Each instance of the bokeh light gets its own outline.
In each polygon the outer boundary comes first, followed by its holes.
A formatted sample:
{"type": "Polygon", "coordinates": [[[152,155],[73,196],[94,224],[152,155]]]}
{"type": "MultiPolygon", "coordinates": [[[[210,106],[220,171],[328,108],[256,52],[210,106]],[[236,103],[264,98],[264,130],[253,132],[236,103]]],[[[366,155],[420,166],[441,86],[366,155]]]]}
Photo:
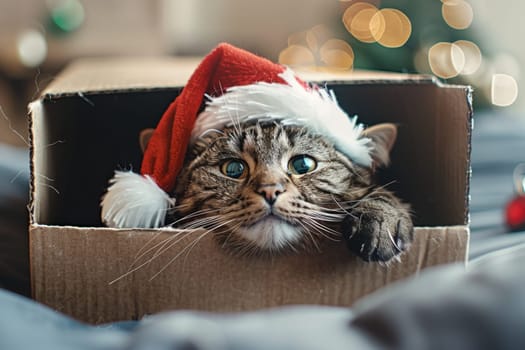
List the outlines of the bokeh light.
{"type": "Polygon", "coordinates": [[[343,22],[349,33],[359,40],[366,43],[372,43],[377,42],[382,45],[389,48],[395,48],[403,46],[410,37],[412,30],[412,26],[408,17],[401,10],[390,8],[385,8],[380,10],[375,6],[366,2],[356,2],[347,8],[343,15],[343,22]]]}
{"type": "Polygon", "coordinates": [[[385,8],[376,13],[372,22],[371,27],[374,22],[378,22],[380,24],[374,26],[380,27],[381,23],[383,23],[383,30],[372,31],[375,39],[382,45],[386,47],[393,48],[401,47],[406,43],[410,36],[412,31],[411,23],[408,17],[404,13],[399,10],[390,8],[385,8]],[[378,20],[377,18],[382,18],[382,20],[378,20]]]}
{"type": "Polygon", "coordinates": [[[301,69],[311,69],[328,71],[335,70],[339,71],[344,70],[352,70],[354,62],[354,52],[350,44],[343,40],[334,38],[333,32],[325,25],[317,25],[308,30],[291,34],[288,38],[288,47],[280,52],[279,57],[279,63],[301,69]]]}
{"type": "Polygon", "coordinates": [[[291,45],[281,51],[278,59],[279,63],[290,66],[311,66],[315,65],[315,58],[312,52],[307,47],[299,45],[291,45]]]}
{"type": "Polygon", "coordinates": [[[317,52],[322,44],[334,36],[333,32],[325,25],[316,25],[306,32],[306,44],[313,52],[317,52]]]}
{"type": "Polygon", "coordinates": [[[374,16],[379,12],[377,8],[373,7],[371,8],[366,8],[361,10],[354,16],[350,25],[350,33],[357,39],[363,42],[368,43],[372,43],[378,41],[374,36],[379,36],[383,34],[385,27],[384,19],[381,15],[380,17],[374,16]],[[372,18],[379,18],[376,20],[372,22],[372,18]],[[374,34],[372,30],[376,31],[374,34]]]}
{"type": "Polygon", "coordinates": [[[464,29],[468,28],[471,24],[473,20],[473,9],[471,5],[467,2],[463,0],[442,0],[442,14],[443,18],[448,25],[452,28],[457,29],[464,29]]]}
{"type": "Polygon", "coordinates": [[[344,70],[348,70],[352,69],[354,60],[354,54],[353,50],[350,45],[346,42],[342,40],[336,39],[330,39],[324,43],[320,49],[320,55],[321,61],[325,63],[328,66],[332,68],[344,70]]]}
{"type": "Polygon", "coordinates": [[[50,10],[50,15],[53,25],[60,30],[64,32],[70,32],[76,30],[83,24],[85,17],[85,13],[84,8],[81,2],[77,0],[48,0],[48,7],[50,10]]]}
{"type": "Polygon", "coordinates": [[[512,105],[516,100],[518,96],[518,85],[516,81],[512,76],[505,74],[495,74],[492,76],[491,91],[491,100],[493,105],[504,107],[512,105]]]}
{"type": "Polygon", "coordinates": [[[461,49],[463,53],[465,58],[465,62],[463,68],[459,74],[465,75],[469,75],[473,74],[478,70],[481,65],[482,59],[482,55],[480,50],[478,46],[474,43],[470,41],[464,40],[459,40],[453,43],[461,49]]]}
{"type": "Polygon", "coordinates": [[[342,19],[347,31],[359,40],[366,42],[373,42],[377,41],[373,37],[370,30],[370,22],[373,16],[379,10],[374,5],[364,2],[356,2],[347,8],[344,13],[342,19]]]}
{"type": "Polygon", "coordinates": [[[43,34],[36,30],[30,29],[25,31],[20,34],[17,40],[17,51],[20,62],[26,67],[31,68],[37,67],[43,63],[47,56],[47,43],[45,38],[43,34]]]}
{"type": "Polygon", "coordinates": [[[458,75],[463,70],[465,63],[465,56],[461,48],[455,44],[444,42],[440,42],[430,47],[428,55],[429,64],[433,73],[437,76],[446,79],[452,78],[458,75]]]}
{"type": "Polygon", "coordinates": [[[295,32],[288,36],[288,38],[287,42],[288,46],[297,45],[303,46],[307,46],[306,35],[307,35],[307,31],[302,31],[298,32],[295,32]]]}

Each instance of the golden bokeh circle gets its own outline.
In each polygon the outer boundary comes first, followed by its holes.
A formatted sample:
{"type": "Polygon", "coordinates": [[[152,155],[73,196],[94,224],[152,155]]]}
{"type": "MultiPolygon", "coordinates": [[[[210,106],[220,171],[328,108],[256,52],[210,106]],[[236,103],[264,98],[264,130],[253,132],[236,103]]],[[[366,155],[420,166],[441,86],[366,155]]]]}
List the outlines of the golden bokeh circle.
{"type": "Polygon", "coordinates": [[[299,45],[291,45],[280,52],[278,60],[280,64],[291,66],[302,66],[315,65],[315,58],[312,52],[307,47],[299,45]]]}
{"type": "Polygon", "coordinates": [[[386,29],[386,22],[382,12],[381,11],[377,11],[371,19],[369,23],[369,29],[374,41],[378,41],[383,35],[386,29]]]}
{"type": "Polygon", "coordinates": [[[408,40],[412,31],[412,26],[409,18],[400,10],[391,8],[385,8],[377,12],[371,24],[378,22],[377,18],[382,18],[379,22],[383,21],[384,30],[372,31],[375,35],[375,40],[385,47],[392,48],[402,47],[408,40]]]}
{"type": "Polygon", "coordinates": [[[350,55],[345,51],[337,49],[331,49],[333,50],[328,50],[324,52],[321,59],[329,68],[340,70],[351,70],[353,66],[354,57],[350,55]]]}
{"type": "Polygon", "coordinates": [[[442,0],[442,14],[443,18],[448,25],[452,28],[457,29],[464,29],[468,28],[471,24],[473,20],[473,9],[471,5],[465,1],[461,0],[442,0]]]}
{"type": "Polygon", "coordinates": [[[306,39],[307,31],[302,31],[298,32],[295,32],[288,36],[288,38],[287,42],[288,46],[297,45],[303,46],[307,46],[307,41],[306,39]]]}
{"type": "Polygon", "coordinates": [[[431,47],[429,50],[428,57],[430,67],[432,71],[436,76],[447,79],[457,76],[462,70],[465,64],[465,57],[461,48],[454,44],[446,42],[439,42],[431,47]]]}
{"type": "MultiPolygon", "coordinates": [[[[371,8],[363,9],[356,14],[352,20],[350,27],[351,29],[351,34],[357,39],[363,42],[370,43],[377,42],[371,30],[372,19],[378,12],[377,8],[371,8]]],[[[374,28],[380,27],[382,25],[380,23],[374,25],[374,28]]],[[[383,26],[384,29],[384,23],[383,26]]]]}
{"type": "Polygon", "coordinates": [[[465,59],[465,63],[463,68],[460,73],[460,74],[464,75],[468,75],[473,74],[478,70],[481,65],[482,61],[482,55],[480,50],[478,46],[474,43],[470,41],[464,40],[459,40],[455,42],[454,41],[454,45],[458,46],[463,52],[465,59]]]}
{"type": "Polygon", "coordinates": [[[313,52],[317,52],[322,44],[333,37],[332,31],[325,25],[321,24],[322,25],[316,25],[306,32],[306,39],[307,45],[313,52]]]}
{"type": "Polygon", "coordinates": [[[320,49],[320,57],[321,61],[325,63],[328,67],[336,69],[347,70],[352,69],[354,61],[355,56],[352,48],[346,41],[338,39],[330,39],[323,44],[320,49]]]}
{"type": "MultiPolygon", "coordinates": [[[[366,23],[366,17],[373,12],[374,13],[378,11],[377,7],[369,3],[363,2],[357,2],[348,7],[345,11],[342,18],[343,19],[343,23],[348,32],[357,38],[356,34],[354,30],[358,31],[357,35],[359,36],[366,37],[366,32],[369,25],[369,19],[366,23]],[[361,30],[361,24],[364,19],[367,27],[361,30]],[[358,20],[354,22],[354,21],[359,14],[358,20]],[[363,36],[361,33],[363,30],[365,33],[363,36]],[[361,14],[362,11],[367,11],[363,14],[361,14]]],[[[369,34],[369,28],[368,31],[369,34]]]]}
{"type": "Polygon", "coordinates": [[[314,52],[318,51],[319,47],[319,40],[318,38],[312,30],[310,30],[306,32],[306,38],[305,36],[306,42],[306,43],[309,49],[314,52]]]}

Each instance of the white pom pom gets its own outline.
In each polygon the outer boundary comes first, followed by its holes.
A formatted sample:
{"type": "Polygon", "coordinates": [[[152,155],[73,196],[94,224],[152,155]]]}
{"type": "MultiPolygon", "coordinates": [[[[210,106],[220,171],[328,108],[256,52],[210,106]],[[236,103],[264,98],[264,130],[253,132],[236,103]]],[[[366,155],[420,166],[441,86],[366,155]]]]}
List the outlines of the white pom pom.
{"type": "Polygon", "coordinates": [[[104,223],[110,227],[121,228],[155,228],[163,226],[167,212],[175,203],[174,199],[169,197],[148,175],[144,176],[131,172],[116,171],[114,176],[110,181],[111,184],[103,198],[101,204],[102,209],[101,218],[104,223]]]}

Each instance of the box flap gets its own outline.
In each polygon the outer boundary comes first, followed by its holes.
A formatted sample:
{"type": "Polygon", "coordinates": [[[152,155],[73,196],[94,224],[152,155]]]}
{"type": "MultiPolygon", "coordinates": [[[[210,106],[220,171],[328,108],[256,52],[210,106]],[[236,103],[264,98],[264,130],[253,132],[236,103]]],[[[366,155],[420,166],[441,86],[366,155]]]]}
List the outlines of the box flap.
{"type": "MultiPolygon", "coordinates": [[[[192,57],[183,58],[179,57],[157,57],[155,58],[94,58],[77,60],[72,63],[43,91],[41,95],[68,95],[82,93],[87,94],[95,92],[109,92],[118,90],[123,91],[142,89],[151,89],[183,87],[199,63],[201,59],[192,57]]],[[[433,77],[424,75],[410,75],[390,72],[364,71],[343,71],[315,69],[298,69],[297,74],[305,80],[318,82],[333,81],[391,81],[432,82],[436,81],[433,77]]]]}

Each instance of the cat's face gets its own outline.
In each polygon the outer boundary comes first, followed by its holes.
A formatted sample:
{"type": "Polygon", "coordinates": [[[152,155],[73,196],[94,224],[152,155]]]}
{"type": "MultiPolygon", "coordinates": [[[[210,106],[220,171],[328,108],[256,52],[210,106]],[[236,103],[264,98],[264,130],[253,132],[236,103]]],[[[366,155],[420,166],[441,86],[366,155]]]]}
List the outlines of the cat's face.
{"type": "Polygon", "coordinates": [[[370,170],[356,166],[321,136],[310,133],[306,128],[269,123],[231,127],[221,131],[207,133],[191,150],[183,170],[178,178],[175,193],[177,204],[175,215],[178,219],[177,226],[192,228],[204,227],[217,236],[226,245],[246,252],[259,251],[273,251],[304,246],[315,246],[321,237],[339,240],[339,234],[334,229],[343,218],[352,201],[362,197],[370,184],[370,170]]]}

